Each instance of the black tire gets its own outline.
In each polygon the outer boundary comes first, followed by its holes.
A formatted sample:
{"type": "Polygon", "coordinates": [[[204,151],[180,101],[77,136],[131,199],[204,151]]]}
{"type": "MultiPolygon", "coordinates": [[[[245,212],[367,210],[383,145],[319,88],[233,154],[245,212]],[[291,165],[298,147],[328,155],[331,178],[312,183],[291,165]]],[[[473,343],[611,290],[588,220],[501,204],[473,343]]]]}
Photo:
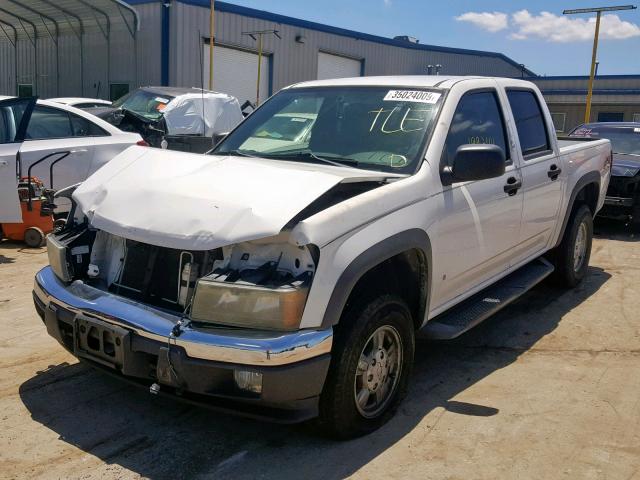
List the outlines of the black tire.
{"type": "Polygon", "coordinates": [[[24,235],[24,241],[27,246],[31,248],[35,248],[40,247],[43,245],[45,238],[44,232],[40,228],[36,227],[30,227],[25,230],[24,235]]]}
{"type": "MultiPolygon", "coordinates": [[[[379,428],[391,418],[405,394],[412,365],[415,347],[414,328],[411,314],[406,302],[396,295],[386,294],[358,302],[346,311],[336,329],[330,367],[320,401],[320,415],[319,422],[322,429],[331,436],[343,439],[353,438],[367,434],[379,428]],[[389,370],[383,374],[381,384],[388,386],[384,390],[389,392],[379,406],[381,410],[368,416],[361,412],[362,408],[356,404],[357,376],[362,380],[372,378],[358,370],[360,358],[365,352],[365,347],[374,347],[373,332],[384,332],[383,337],[391,345],[393,340],[399,340],[397,357],[401,359],[394,376],[389,370]],[[389,386],[386,379],[394,385],[389,386]]],[[[376,368],[374,356],[372,352],[370,368],[376,368]]],[[[378,395],[372,394],[374,403],[378,395]]]]}
{"type": "Polygon", "coordinates": [[[589,208],[585,205],[579,205],[572,213],[568,223],[562,241],[553,253],[553,262],[555,267],[554,278],[556,284],[563,287],[572,288],[576,286],[582,281],[586,274],[589,262],[591,250],[593,234],[593,215],[589,208]],[[585,246],[584,253],[580,262],[577,266],[575,257],[576,245],[581,228],[585,228],[585,246]]]}

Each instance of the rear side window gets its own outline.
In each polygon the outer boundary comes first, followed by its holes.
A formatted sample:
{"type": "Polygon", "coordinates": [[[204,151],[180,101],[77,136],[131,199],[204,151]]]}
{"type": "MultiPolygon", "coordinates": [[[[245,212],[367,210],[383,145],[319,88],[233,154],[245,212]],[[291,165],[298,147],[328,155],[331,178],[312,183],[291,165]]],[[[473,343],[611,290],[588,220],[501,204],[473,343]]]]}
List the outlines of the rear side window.
{"type": "Polygon", "coordinates": [[[466,94],[458,103],[446,141],[443,153],[445,165],[452,165],[457,148],[466,144],[492,144],[501,147],[505,153],[505,157],[509,162],[509,151],[506,146],[506,136],[503,118],[496,93],[491,90],[466,94]]]}
{"type": "Polygon", "coordinates": [[[73,136],[70,119],[66,111],[56,109],[37,105],[34,109],[27,128],[26,138],[34,140],[39,139],[64,138],[73,136]]]}
{"type": "Polygon", "coordinates": [[[85,118],[79,116],[74,114],[70,114],[72,129],[74,136],[107,136],[108,134],[104,130],[85,118]]]}
{"type": "Polygon", "coordinates": [[[551,150],[542,110],[534,92],[522,90],[507,90],[507,96],[515,120],[522,153],[524,157],[546,151],[551,150]]]}

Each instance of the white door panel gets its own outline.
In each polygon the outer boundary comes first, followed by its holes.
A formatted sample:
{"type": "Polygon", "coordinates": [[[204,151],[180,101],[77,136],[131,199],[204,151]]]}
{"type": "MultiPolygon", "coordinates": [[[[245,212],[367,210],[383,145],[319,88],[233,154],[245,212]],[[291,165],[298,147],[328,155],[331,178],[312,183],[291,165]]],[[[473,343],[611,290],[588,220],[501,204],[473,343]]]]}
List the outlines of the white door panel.
{"type": "Polygon", "coordinates": [[[522,247],[518,253],[518,262],[541,254],[547,247],[556,224],[562,196],[563,183],[562,166],[554,148],[552,137],[555,133],[547,124],[543,110],[544,101],[535,91],[528,89],[507,88],[506,93],[516,128],[517,140],[520,146],[518,150],[523,183],[522,194],[524,198],[522,224],[520,239],[522,247]]]}
{"type": "Polygon", "coordinates": [[[559,163],[556,155],[552,154],[523,164],[522,170],[524,203],[522,228],[521,233],[521,241],[530,244],[530,251],[538,251],[545,248],[556,224],[562,191],[562,182],[558,176],[554,181],[548,174],[554,165],[559,169],[559,163]]]}
{"type": "Polygon", "coordinates": [[[21,208],[17,188],[17,164],[18,156],[29,120],[36,102],[36,98],[10,98],[0,101],[0,222],[13,223],[22,222],[21,208]]]}
{"type": "Polygon", "coordinates": [[[435,308],[465,293],[470,286],[477,285],[507,270],[511,264],[512,249],[517,246],[520,230],[523,197],[519,192],[511,197],[503,191],[509,177],[517,177],[518,171],[511,165],[502,177],[473,182],[447,189],[442,194],[443,204],[433,248],[433,256],[438,259],[441,271],[436,273],[439,281],[434,284],[438,288],[433,292],[432,305],[435,308]]]}
{"type": "MultiPolygon", "coordinates": [[[[28,140],[24,142],[20,151],[21,155],[21,176],[27,176],[29,167],[45,156],[52,153],[70,151],[68,156],[55,164],[53,170],[53,188],[57,190],[83,181],[86,179],[92,163],[94,152],[93,137],[73,137],[69,138],[40,140],[28,140]]],[[[44,182],[46,186],[50,188],[50,167],[53,162],[62,155],[55,155],[40,163],[32,168],[31,175],[37,177],[44,182]]]]}
{"type": "Polygon", "coordinates": [[[20,143],[10,143],[8,144],[0,144],[0,223],[21,222],[22,218],[20,204],[17,189],[16,164],[16,156],[20,147],[20,143]]]}

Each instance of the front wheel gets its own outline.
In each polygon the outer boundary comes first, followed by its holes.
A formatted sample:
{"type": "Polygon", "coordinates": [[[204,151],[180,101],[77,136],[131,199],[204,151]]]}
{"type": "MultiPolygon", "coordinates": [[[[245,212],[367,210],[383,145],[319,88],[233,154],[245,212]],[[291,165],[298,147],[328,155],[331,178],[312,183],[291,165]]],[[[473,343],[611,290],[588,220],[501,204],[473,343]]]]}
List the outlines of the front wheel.
{"type": "Polygon", "coordinates": [[[391,295],[383,295],[368,301],[363,301],[346,313],[337,327],[330,368],[320,401],[320,425],[332,435],[341,438],[352,438],[372,432],[391,418],[405,393],[413,359],[415,345],[413,323],[409,308],[401,298],[391,295]]]}
{"type": "Polygon", "coordinates": [[[593,233],[593,217],[589,208],[585,205],[581,205],[572,213],[563,238],[561,243],[554,253],[554,262],[555,270],[554,275],[556,282],[565,287],[574,287],[580,283],[585,276],[588,268],[591,250],[593,233]]]}

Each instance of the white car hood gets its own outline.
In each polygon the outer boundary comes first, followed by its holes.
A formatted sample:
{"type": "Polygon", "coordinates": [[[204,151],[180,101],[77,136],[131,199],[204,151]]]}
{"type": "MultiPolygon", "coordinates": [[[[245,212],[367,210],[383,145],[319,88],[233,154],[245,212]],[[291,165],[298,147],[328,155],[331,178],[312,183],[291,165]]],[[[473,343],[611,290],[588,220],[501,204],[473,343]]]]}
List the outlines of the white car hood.
{"type": "Polygon", "coordinates": [[[131,147],[112,160],[81,184],[73,194],[74,199],[93,227],[132,240],[175,249],[208,250],[235,243],[276,235],[293,217],[321,195],[338,183],[382,179],[396,175],[347,168],[252,158],[200,155],[143,147],[131,147]]]}

